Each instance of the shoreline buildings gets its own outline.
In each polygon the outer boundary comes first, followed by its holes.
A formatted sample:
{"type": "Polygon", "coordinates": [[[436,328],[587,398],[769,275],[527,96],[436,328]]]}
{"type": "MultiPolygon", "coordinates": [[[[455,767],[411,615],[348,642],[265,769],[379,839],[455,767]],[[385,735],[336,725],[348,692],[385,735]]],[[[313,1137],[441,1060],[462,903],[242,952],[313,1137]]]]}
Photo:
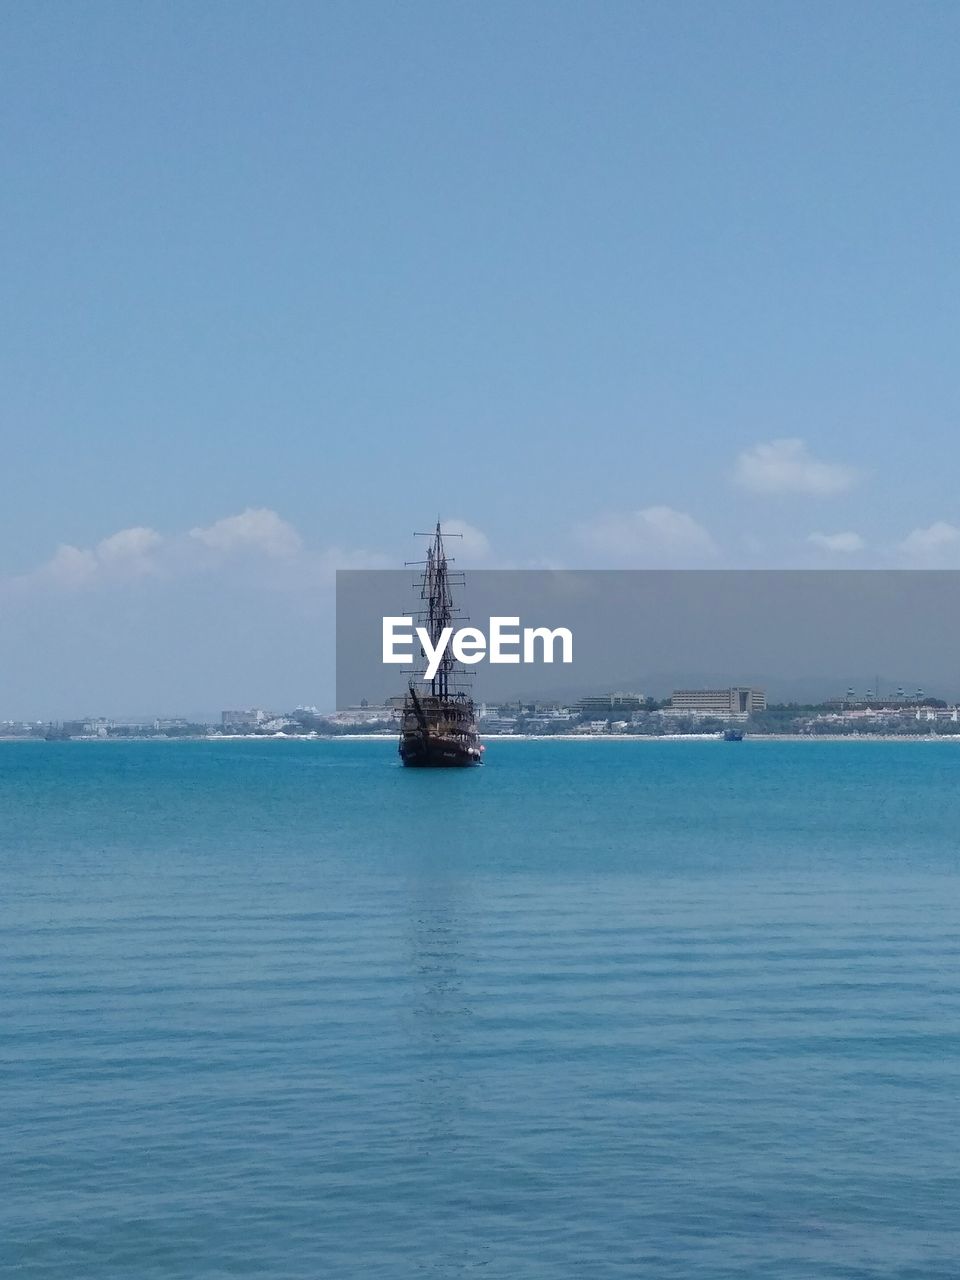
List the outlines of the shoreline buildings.
{"type": "Polygon", "coordinates": [[[756,687],[732,686],[724,689],[677,689],[673,691],[669,705],[663,709],[663,714],[696,718],[714,718],[724,720],[745,721],[754,713],[764,711],[767,705],[765,690],[756,687]]]}

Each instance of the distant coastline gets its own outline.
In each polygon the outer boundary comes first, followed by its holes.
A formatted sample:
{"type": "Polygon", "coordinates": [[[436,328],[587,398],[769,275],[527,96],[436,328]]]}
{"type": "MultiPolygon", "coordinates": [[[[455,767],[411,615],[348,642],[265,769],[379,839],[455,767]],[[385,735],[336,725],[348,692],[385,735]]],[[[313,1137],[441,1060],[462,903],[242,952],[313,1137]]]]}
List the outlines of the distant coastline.
{"type": "MultiPolygon", "coordinates": [[[[160,735],[144,736],[79,737],[51,739],[18,735],[0,735],[0,743],[28,743],[44,745],[71,743],[210,743],[243,741],[248,742],[367,742],[396,744],[396,734],[309,734],[252,734],[183,735],[168,737],[160,735]]],[[[503,734],[479,735],[484,743],[533,742],[641,742],[646,743],[669,742],[722,742],[722,736],[715,733],[649,734],[574,733],[570,734],[503,734]]],[[[822,742],[839,743],[860,742],[937,743],[960,743],[960,734],[886,734],[882,733],[812,734],[748,734],[743,737],[745,742],[822,742]]]]}

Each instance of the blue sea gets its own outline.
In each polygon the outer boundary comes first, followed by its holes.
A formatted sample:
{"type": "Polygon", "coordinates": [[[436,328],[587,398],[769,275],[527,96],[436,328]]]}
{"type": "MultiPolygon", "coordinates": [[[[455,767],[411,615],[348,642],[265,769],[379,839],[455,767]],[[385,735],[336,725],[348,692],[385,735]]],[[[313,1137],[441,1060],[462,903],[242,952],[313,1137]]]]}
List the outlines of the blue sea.
{"type": "Polygon", "coordinates": [[[487,1280],[957,1279],[960,1265],[960,743],[493,741],[482,770],[405,772],[388,742],[0,743],[0,1074],[0,1274],[41,1280],[169,1280],[483,1277],[487,1280]]]}

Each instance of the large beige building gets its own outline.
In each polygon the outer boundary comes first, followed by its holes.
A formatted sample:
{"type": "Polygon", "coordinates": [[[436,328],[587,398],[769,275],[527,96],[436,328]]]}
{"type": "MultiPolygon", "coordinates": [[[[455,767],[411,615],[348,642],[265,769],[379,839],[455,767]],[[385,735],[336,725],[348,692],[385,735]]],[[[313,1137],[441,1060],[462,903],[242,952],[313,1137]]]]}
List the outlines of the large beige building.
{"type": "Polygon", "coordinates": [[[666,709],[669,714],[727,719],[745,719],[752,713],[764,710],[766,706],[766,695],[763,689],[741,686],[736,686],[724,689],[679,689],[672,692],[670,707],[666,709]]]}

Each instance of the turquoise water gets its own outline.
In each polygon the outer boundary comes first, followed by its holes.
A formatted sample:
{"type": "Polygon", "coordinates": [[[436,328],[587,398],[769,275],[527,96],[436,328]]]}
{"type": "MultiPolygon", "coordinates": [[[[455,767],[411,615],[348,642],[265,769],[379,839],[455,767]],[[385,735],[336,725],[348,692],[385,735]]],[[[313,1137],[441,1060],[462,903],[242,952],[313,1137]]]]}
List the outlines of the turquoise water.
{"type": "Polygon", "coordinates": [[[19,1277],[163,1280],[232,1277],[683,1278],[947,1278],[960,1274],[960,995],[960,744],[494,742],[480,771],[401,771],[392,744],[263,742],[0,744],[2,1130],[0,1137],[0,1272],[19,1277]]]}

